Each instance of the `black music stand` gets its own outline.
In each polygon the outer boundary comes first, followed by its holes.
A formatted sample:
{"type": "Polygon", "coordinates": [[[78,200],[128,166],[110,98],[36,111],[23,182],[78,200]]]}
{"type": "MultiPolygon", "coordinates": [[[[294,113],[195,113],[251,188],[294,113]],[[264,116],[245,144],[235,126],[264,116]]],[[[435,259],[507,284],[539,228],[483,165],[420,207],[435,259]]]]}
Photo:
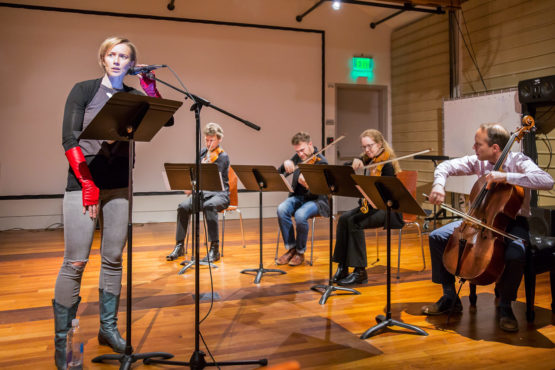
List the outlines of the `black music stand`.
{"type": "Polygon", "coordinates": [[[360,197],[360,192],[356,189],[356,185],[351,177],[354,173],[352,166],[326,165],[319,165],[299,164],[298,166],[306,181],[312,194],[325,195],[328,197],[328,202],[330,210],[329,221],[329,278],[328,285],[322,284],[318,284],[311,287],[311,289],[322,294],[319,304],[323,305],[334,291],[340,291],[358,295],[362,293],[352,288],[333,286],[332,274],[333,234],[333,204],[332,195],[352,197],[360,197]]]}
{"type": "MultiPolygon", "coordinates": [[[[172,190],[193,190],[196,182],[195,178],[196,174],[196,164],[185,164],[165,163],[164,166],[167,176],[169,185],[172,190]]],[[[200,201],[202,206],[203,199],[202,190],[211,191],[222,191],[224,187],[217,165],[213,163],[203,163],[201,166],[201,180],[199,184],[200,196],[200,201]]],[[[181,262],[184,267],[178,273],[179,276],[184,273],[190,268],[194,267],[195,263],[195,258],[181,262]]],[[[218,268],[214,263],[199,261],[199,265],[210,265],[211,267],[218,268]]],[[[192,217],[197,217],[201,211],[194,209],[195,204],[192,203],[193,208],[192,217]]],[[[192,255],[194,255],[194,244],[193,242],[192,255]]],[[[192,221],[191,225],[195,224],[192,221]]]]}
{"type": "Polygon", "coordinates": [[[357,187],[361,193],[367,200],[371,204],[378,208],[386,211],[387,249],[387,297],[386,316],[379,315],[375,318],[378,324],[368,329],[361,335],[360,339],[366,339],[385,327],[398,326],[414,331],[418,334],[426,336],[429,335],[425,331],[415,326],[395,320],[391,318],[391,215],[392,211],[400,212],[425,216],[425,213],[410,193],[397,177],[379,176],[372,176],[352,175],[353,180],[357,183],[357,187]]]}
{"type": "MultiPolygon", "coordinates": [[[[437,220],[454,219],[460,218],[457,216],[447,216],[446,210],[442,208],[437,212],[437,207],[434,203],[433,208],[433,215],[425,217],[426,223],[424,228],[427,229],[427,222],[433,219],[433,228],[435,231],[436,227],[437,220]]],[[[434,170],[438,165],[438,161],[450,160],[450,156],[430,155],[416,155],[413,159],[422,160],[431,160],[434,165],[434,170]]],[[[455,194],[451,193],[451,198],[452,205],[454,202],[454,195],[455,194]]]]}
{"type": "Polygon", "coordinates": [[[132,302],[132,219],[133,197],[133,172],[135,141],[149,142],[164,124],[169,121],[177,109],[181,106],[182,102],[120,92],[114,94],[79,137],[79,139],[129,141],[128,198],[128,230],[127,253],[127,288],[126,327],[126,343],[125,354],[108,354],[95,357],[92,362],[98,363],[107,360],[119,360],[121,369],[129,369],[132,363],[138,360],[154,357],[173,358],[172,354],[161,352],[154,352],[139,354],[134,354],[131,344],[132,302]]]}
{"type": "Polygon", "coordinates": [[[285,271],[278,269],[265,269],[263,266],[263,212],[262,193],[272,191],[281,191],[292,192],[291,187],[282,174],[279,173],[275,167],[267,165],[258,165],[254,166],[246,165],[234,165],[233,168],[241,182],[247,190],[255,191],[259,191],[259,230],[260,234],[259,259],[259,267],[256,269],[245,269],[240,272],[246,274],[253,272],[257,274],[253,283],[259,284],[264,273],[269,273],[286,274],[285,271]]]}
{"type": "MultiPolygon", "coordinates": [[[[142,363],[149,364],[156,363],[183,366],[188,366],[193,369],[203,369],[207,366],[227,366],[253,364],[257,364],[263,366],[267,365],[267,359],[248,361],[207,362],[205,361],[205,353],[200,350],[200,312],[199,259],[199,217],[198,212],[193,219],[193,246],[195,253],[195,312],[194,316],[195,324],[194,331],[195,341],[195,349],[188,362],[182,361],[161,360],[149,358],[144,359],[142,363]]],[[[209,101],[203,98],[180,89],[156,77],[155,80],[183,94],[185,99],[189,98],[194,102],[190,109],[195,112],[195,157],[197,186],[195,186],[192,193],[194,208],[198,211],[200,208],[200,201],[198,183],[202,183],[200,152],[201,132],[200,121],[200,115],[202,107],[210,107],[256,130],[260,130],[260,127],[214,105],[209,101]]]]}

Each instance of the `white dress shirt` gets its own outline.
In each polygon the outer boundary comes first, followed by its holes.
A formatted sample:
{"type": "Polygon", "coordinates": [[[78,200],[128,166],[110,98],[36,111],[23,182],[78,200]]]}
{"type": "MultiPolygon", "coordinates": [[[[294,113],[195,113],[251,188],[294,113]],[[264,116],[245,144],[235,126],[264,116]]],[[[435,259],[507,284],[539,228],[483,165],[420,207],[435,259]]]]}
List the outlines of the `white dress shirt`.
{"type": "MultiPolygon", "coordinates": [[[[518,215],[526,217],[530,217],[530,189],[541,190],[548,190],[552,189],[554,182],[553,177],[541,169],[528,157],[520,152],[509,152],[501,170],[507,174],[506,182],[510,184],[521,186],[525,189],[525,193],[523,203],[518,215]]],[[[479,161],[476,155],[472,155],[445,161],[438,165],[434,173],[434,181],[433,185],[439,184],[444,187],[447,177],[452,176],[475,175],[479,177],[487,174],[492,171],[495,164],[485,161],[479,161]]]]}

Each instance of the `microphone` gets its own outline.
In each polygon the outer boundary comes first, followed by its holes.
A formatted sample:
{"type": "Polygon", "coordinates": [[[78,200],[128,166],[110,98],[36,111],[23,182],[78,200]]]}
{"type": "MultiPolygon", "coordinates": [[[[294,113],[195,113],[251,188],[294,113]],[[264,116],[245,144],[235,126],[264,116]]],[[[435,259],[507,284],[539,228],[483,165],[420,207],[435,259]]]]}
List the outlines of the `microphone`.
{"type": "Polygon", "coordinates": [[[147,73],[153,70],[166,67],[168,66],[164,64],[159,64],[161,65],[152,65],[132,67],[128,70],[128,74],[131,75],[136,75],[142,73],[147,73]]]}

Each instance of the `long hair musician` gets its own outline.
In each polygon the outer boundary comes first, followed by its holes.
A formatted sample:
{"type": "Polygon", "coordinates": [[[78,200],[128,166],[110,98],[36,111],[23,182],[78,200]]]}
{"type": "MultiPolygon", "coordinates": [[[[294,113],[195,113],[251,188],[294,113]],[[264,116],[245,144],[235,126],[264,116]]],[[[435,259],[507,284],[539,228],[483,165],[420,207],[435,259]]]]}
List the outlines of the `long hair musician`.
{"type": "MultiPolygon", "coordinates": [[[[367,282],[367,274],[366,270],[367,262],[366,247],[364,231],[366,229],[381,227],[385,225],[386,212],[373,208],[362,199],[359,206],[342,214],[338,221],[336,232],[336,243],[333,257],[333,261],[338,263],[338,268],[332,280],[340,285],[349,285],[367,282]],[[354,267],[354,271],[349,274],[349,267],[354,267]]],[[[394,176],[401,170],[397,160],[379,166],[380,162],[387,161],[395,158],[395,153],[380,131],[373,129],[367,129],[360,136],[361,147],[363,151],[359,158],[353,159],[352,166],[355,171],[371,164],[377,165],[365,170],[365,175],[380,176],[394,176]]],[[[403,225],[401,214],[393,212],[391,220],[391,226],[397,228],[403,225]]]]}

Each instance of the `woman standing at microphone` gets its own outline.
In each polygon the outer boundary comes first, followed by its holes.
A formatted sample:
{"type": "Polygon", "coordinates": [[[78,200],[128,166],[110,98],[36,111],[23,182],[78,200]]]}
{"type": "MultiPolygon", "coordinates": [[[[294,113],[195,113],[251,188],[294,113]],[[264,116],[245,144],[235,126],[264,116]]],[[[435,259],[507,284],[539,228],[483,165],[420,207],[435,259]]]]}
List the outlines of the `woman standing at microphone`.
{"type": "MultiPolygon", "coordinates": [[[[78,140],[78,136],[89,124],[114,93],[123,92],[142,95],[139,91],[123,84],[124,77],[136,63],[137,53],[135,46],[128,40],[120,37],[112,37],[103,41],[99,50],[98,61],[105,74],[100,78],[77,83],[70,92],[65,105],[62,132],[62,143],[69,165],[66,190],[64,195],[63,206],[65,248],[63,262],[56,281],[53,305],[55,324],[55,361],[58,369],[66,369],[66,338],[81,299],[79,295],[82,275],[89,256],[96,224],[99,218],[101,230],[101,265],[99,283],[100,328],[98,338],[100,344],[110,346],[115,352],[124,353],[126,343],[117,330],[117,315],[121,289],[122,267],[122,254],[127,238],[128,208],[128,141],[78,140]]],[[[160,98],[154,80],[142,75],[140,83],[147,95],[160,98]]],[[[172,119],[167,125],[174,124],[172,119]]]]}

